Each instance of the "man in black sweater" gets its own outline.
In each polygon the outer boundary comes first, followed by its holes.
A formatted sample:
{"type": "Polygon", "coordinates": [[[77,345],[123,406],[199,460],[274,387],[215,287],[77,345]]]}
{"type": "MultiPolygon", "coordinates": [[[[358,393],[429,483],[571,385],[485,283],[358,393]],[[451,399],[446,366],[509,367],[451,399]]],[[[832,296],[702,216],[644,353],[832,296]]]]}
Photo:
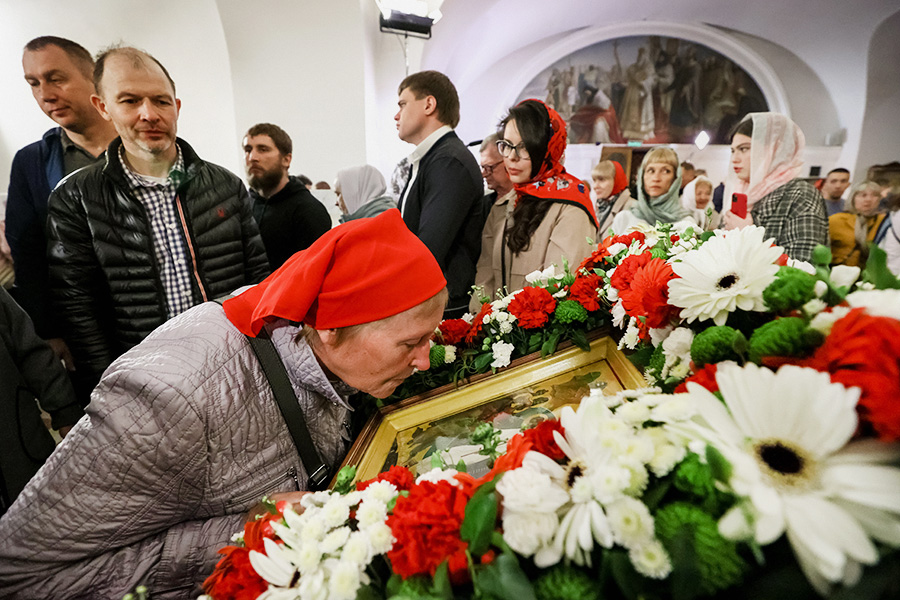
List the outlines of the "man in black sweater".
{"type": "Polygon", "coordinates": [[[459,120],[459,99],[455,87],[445,75],[435,71],[424,71],[407,76],[399,86],[398,112],[395,116],[400,139],[417,146],[410,155],[411,175],[401,195],[399,204],[403,218],[409,228],[433,253],[448,283],[449,299],[443,318],[457,318],[466,312],[475,275],[475,268],[480,252],[482,230],[485,220],[481,201],[484,189],[478,162],[453,130],[459,120]]]}
{"type": "Polygon", "coordinates": [[[301,181],[288,175],[292,157],[292,141],[288,134],[275,124],[260,123],[250,128],[244,138],[243,145],[248,181],[253,202],[253,215],[258,225],[272,269],[277,269],[295,252],[305,249],[331,228],[331,219],[322,203],[315,198],[301,181]]]}

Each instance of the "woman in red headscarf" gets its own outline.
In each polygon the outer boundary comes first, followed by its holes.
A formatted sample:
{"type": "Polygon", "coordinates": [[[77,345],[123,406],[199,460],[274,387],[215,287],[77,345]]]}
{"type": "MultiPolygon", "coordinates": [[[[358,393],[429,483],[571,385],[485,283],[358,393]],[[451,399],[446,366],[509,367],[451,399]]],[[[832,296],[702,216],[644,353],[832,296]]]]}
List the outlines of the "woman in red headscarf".
{"type": "MultiPolygon", "coordinates": [[[[537,100],[527,100],[512,108],[500,124],[501,139],[496,143],[516,192],[516,198],[494,239],[493,247],[483,247],[475,282],[485,296],[493,298],[498,290],[516,291],[526,285],[525,275],[537,270],[542,270],[554,263],[561,271],[564,257],[570,265],[578,265],[593,250],[586,238],[597,239],[597,222],[592,202],[585,184],[565,171],[563,160],[566,144],[566,124],[555,110],[537,100]]],[[[480,296],[476,291],[470,304],[470,309],[476,310],[480,304],[480,296]]]]}
{"type": "Polygon", "coordinates": [[[600,236],[604,237],[609,231],[616,215],[624,210],[630,209],[635,203],[627,188],[628,181],[621,163],[610,160],[603,160],[596,165],[591,173],[593,183],[592,188],[596,198],[596,210],[599,227],[600,236]]]}
{"type": "Polygon", "coordinates": [[[290,501],[328,477],[314,477],[314,472],[326,473],[341,463],[349,441],[347,396],[356,389],[383,398],[416,369],[429,367],[429,343],[447,302],[446,282],[433,255],[407,228],[396,208],[373,218],[356,220],[332,229],[258,285],[220,305],[210,301],[173,318],[111,364],[103,376],[83,417],[0,522],[0,587],[11,593],[26,592],[30,598],[59,596],[109,598],[122,597],[138,580],[121,575],[136,573],[154,589],[192,591],[218,562],[217,550],[227,544],[262,496],[290,501]],[[293,436],[249,338],[265,336],[276,373],[283,364],[288,412],[299,407],[308,428],[307,436],[293,436]],[[307,460],[310,448],[301,449],[303,439],[311,445],[321,462],[307,460]]]}

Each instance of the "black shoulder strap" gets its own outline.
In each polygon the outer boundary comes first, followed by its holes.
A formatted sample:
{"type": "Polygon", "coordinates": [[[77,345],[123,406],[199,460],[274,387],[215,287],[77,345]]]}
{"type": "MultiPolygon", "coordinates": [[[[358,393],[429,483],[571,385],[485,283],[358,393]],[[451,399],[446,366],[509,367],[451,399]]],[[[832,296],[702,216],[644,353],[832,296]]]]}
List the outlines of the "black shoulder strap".
{"type": "MultiPolygon", "coordinates": [[[[320,457],[312,441],[301,407],[288,377],[286,369],[265,329],[261,329],[257,337],[246,336],[249,343],[257,358],[270,385],[283,417],[308,475],[307,488],[311,491],[317,491],[325,488],[329,479],[329,470],[320,457]]],[[[221,298],[217,300],[221,305],[221,298]]]]}

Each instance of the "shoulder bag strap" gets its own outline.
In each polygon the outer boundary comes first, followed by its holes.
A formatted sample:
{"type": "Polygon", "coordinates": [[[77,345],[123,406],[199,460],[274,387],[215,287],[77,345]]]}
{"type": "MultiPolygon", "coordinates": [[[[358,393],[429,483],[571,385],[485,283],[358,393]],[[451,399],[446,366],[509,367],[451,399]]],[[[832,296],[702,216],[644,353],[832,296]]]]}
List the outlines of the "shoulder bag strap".
{"type": "MultiPolygon", "coordinates": [[[[308,476],[307,489],[311,491],[317,491],[325,488],[329,478],[329,470],[320,457],[313,443],[298,399],[291,384],[285,367],[266,330],[262,328],[257,337],[246,336],[249,343],[260,364],[273,393],[285,422],[300,456],[308,476]]],[[[223,299],[216,299],[220,304],[223,299]]]]}

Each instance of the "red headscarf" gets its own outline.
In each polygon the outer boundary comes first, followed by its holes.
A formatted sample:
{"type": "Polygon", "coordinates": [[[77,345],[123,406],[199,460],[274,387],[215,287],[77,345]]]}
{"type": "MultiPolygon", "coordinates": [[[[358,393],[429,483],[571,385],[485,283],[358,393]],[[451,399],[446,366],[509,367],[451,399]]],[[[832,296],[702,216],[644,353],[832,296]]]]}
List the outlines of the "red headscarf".
{"type": "Polygon", "coordinates": [[[539,100],[531,99],[522,102],[534,101],[539,103],[548,111],[552,133],[547,148],[547,155],[543,157],[540,170],[531,181],[521,184],[513,184],[520,198],[525,195],[557,202],[573,204],[584,208],[594,226],[598,227],[594,206],[584,182],[567,173],[561,161],[567,145],[567,132],[565,122],[555,110],[539,100]]]}
{"type": "Polygon", "coordinates": [[[326,233],[305,250],[298,252],[262,282],[238,296],[222,303],[227,317],[242,333],[256,337],[266,322],[279,318],[303,323],[318,329],[330,329],[372,322],[403,312],[433,297],[447,285],[440,268],[430,251],[407,227],[397,209],[391,209],[376,217],[355,220],[337,227],[326,233]]]}
{"type": "Polygon", "coordinates": [[[621,164],[615,161],[610,161],[613,163],[615,172],[614,183],[611,193],[611,195],[616,195],[620,193],[628,187],[628,179],[621,164]]]}

